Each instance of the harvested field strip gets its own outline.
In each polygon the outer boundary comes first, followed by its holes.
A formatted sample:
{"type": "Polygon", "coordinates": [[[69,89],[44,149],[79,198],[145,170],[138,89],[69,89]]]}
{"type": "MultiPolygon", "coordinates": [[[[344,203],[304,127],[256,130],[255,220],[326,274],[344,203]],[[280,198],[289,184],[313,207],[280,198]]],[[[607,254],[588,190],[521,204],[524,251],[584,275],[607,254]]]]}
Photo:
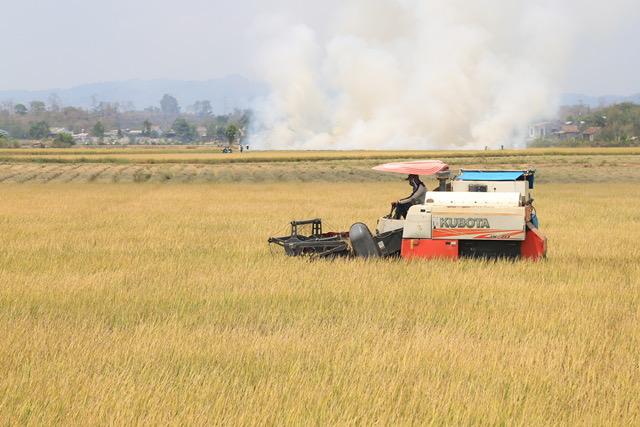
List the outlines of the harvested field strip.
{"type": "MultiPolygon", "coordinates": [[[[372,162],[303,162],[295,164],[280,163],[203,165],[199,164],[75,164],[0,164],[0,183],[55,182],[70,182],[137,183],[152,182],[161,183],[182,182],[186,183],[195,182],[342,182],[369,182],[396,181],[400,178],[394,174],[384,174],[371,170],[372,162]]],[[[525,168],[533,166],[537,169],[537,182],[640,182],[640,158],[634,162],[630,160],[604,163],[597,159],[582,163],[550,161],[542,164],[512,162],[504,164],[491,163],[490,167],[501,168],[525,168]]],[[[451,163],[452,168],[456,170],[461,167],[472,168],[488,168],[489,164],[485,163],[467,164],[451,163]]]]}
{"type": "MultiPolygon", "coordinates": [[[[282,157],[283,152],[255,153],[249,155],[225,157],[204,157],[206,153],[190,158],[175,158],[169,157],[144,159],[120,157],[116,159],[84,156],[79,158],[10,157],[0,164],[0,182],[105,182],[155,182],[159,183],[180,182],[335,182],[346,181],[357,182],[398,180],[394,174],[381,174],[370,169],[375,165],[385,161],[411,160],[411,156],[438,157],[449,163],[454,170],[462,168],[512,168],[516,169],[537,168],[539,182],[595,182],[640,181],[640,156],[636,149],[596,149],[591,150],[559,150],[560,155],[554,155],[552,150],[528,150],[521,156],[515,151],[493,152],[438,152],[439,156],[435,156],[433,152],[367,152],[361,157],[348,157],[358,153],[313,152],[283,153],[292,156],[289,160],[282,157]],[[374,154],[378,155],[405,157],[383,158],[366,157],[374,154]],[[327,158],[317,157],[323,153],[327,158]]],[[[100,150],[107,153],[114,150],[100,150]]]]}

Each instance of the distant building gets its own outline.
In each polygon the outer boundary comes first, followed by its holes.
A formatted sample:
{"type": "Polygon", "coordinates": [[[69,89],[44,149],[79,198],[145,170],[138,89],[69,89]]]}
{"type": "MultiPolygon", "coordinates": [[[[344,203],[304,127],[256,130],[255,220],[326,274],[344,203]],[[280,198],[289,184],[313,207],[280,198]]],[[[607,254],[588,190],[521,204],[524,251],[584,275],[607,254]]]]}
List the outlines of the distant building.
{"type": "Polygon", "coordinates": [[[62,127],[53,127],[49,129],[49,135],[50,137],[54,137],[62,133],[70,133],[68,130],[62,127]]]}
{"type": "Polygon", "coordinates": [[[93,142],[91,137],[88,133],[84,132],[80,132],[82,133],[77,133],[72,135],[76,143],[88,145],[91,142],[93,142]]]}
{"type": "Polygon", "coordinates": [[[561,140],[575,139],[581,136],[581,133],[578,126],[574,124],[564,124],[555,134],[556,137],[561,140]]]}
{"type": "Polygon", "coordinates": [[[560,130],[561,126],[560,122],[556,121],[547,121],[529,125],[528,140],[544,139],[552,137],[554,134],[560,130]]]}
{"type": "Polygon", "coordinates": [[[597,136],[600,132],[603,129],[599,127],[589,127],[582,132],[582,136],[584,140],[588,140],[590,142],[594,142],[597,136]]]}

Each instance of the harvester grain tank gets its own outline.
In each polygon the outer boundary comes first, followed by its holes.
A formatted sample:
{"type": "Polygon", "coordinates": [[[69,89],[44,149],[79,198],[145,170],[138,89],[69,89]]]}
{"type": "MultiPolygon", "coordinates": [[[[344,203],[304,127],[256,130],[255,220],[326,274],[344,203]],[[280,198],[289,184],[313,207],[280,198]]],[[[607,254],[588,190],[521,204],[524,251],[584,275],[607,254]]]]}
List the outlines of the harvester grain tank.
{"type": "Polygon", "coordinates": [[[418,161],[413,162],[391,163],[374,167],[378,171],[436,177],[440,185],[433,191],[428,191],[423,201],[411,207],[404,219],[394,219],[393,212],[379,219],[374,235],[364,223],[355,223],[349,232],[322,233],[321,219],[315,220],[315,231],[308,235],[294,233],[290,236],[269,239],[269,242],[283,246],[288,255],[310,255],[320,257],[342,255],[370,258],[398,256],[409,259],[416,258],[432,259],[441,258],[457,259],[462,257],[483,258],[523,258],[537,260],[546,256],[548,239],[540,232],[532,197],[535,184],[535,170],[462,170],[455,177],[446,164],[439,161],[418,161]]]}

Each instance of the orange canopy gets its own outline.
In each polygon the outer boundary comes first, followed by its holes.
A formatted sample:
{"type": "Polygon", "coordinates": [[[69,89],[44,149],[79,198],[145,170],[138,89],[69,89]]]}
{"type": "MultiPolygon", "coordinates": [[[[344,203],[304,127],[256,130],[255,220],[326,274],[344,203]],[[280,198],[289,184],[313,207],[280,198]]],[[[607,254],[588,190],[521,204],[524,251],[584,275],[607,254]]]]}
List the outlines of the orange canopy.
{"type": "Polygon", "coordinates": [[[441,161],[437,160],[425,160],[423,161],[400,162],[394,163],[388,163],[374,167],[373,169],[378,171],[398,173],[410,175],[421,175],[423,176],[434,175],[438,172],[448,170],[449,166],[441,161]]]}

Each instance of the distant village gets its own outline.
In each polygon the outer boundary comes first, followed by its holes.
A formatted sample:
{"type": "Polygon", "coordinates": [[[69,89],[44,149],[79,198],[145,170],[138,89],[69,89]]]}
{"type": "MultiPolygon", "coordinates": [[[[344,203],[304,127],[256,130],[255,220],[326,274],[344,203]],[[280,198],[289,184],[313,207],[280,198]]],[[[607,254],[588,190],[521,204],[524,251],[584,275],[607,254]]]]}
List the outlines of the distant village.
{"type": "Polygon", "coordinates": [[[528,145],[533,147],[558,146],[636,146],[640,145],[640,105],[628,102],[597,108],[582,105],[562,107],[558,114],[560,118],[533,123],[528,127],[527,138],[528,145]]]}
{"type": "MultiPolygon", "coordinates": [[[[41,134],[39,138],[19,139],[14,139],[14,146],[25,148],[63,148],[73,146],[114,146],[137,145],[178,145],[189,144],[206,145],[221,147],[235,147],[239,149],[242,144],[244,150],[249,148],[245,138],[246,134],[246,128],[231,125],[223,127],[221,132],[211,133],[206,126],[194,126],[193,134],[186,137],[172,128],[164,132],[159,125],[153,125],[149,132],[142,129],[125,129],[105,130],[102,134],[83,129],[75,132],[63,127],[50,127],[46,135],[41,134]]],[[[0,140],[10,138],[10,133],[0,128],[0,140]]]]}
{"type": "Polygon", "coordinates": [[[581,141],[595,142],[598,135],[601,131],[603,127],[593,126],[586,126],[582,123],[582,130],[580,124],[576,124],[572,121],[565,122],[558,120],[548,121],[533,124],[529,126],[527,141],[545,140],[554,139],[558,141],[566,141],[570,140],[581,141]]]}
{"type": "Polygon", "coordinates": [[[33,147],[42,147],[47,145],[47,140],[54,141],[62,135],[70,135],[73,140],[73,145],[165,145],[188,144],[223,146],[240,144],[245,141],[246,129],[242,128],[230,129],[225,127],[223,132],[211,134],[206,126],[196,126],[194,135],[186,140],[173,129],[163,131],[159,125],[152,125],[148,131],[141,129],[124,129],[106,130],[99,137],[89,130],[82,129],[77,132],[73,132],[63,127],[54,127],[49,129],[48,136],[41,141],[32,142],[33,147]]]}
{"type": "Polygon", "coordinates": [[[101,102],[91,109],[85,109],[69,106],[63,107],[51,102],[47,105],[40,101],[33,101],[27,105],[4,102],[0,104],[0,146],[7,148],[16,147],[31,147],[36,148],[102,145],[112,146],[119,145],[166,145],[187,144],[246,147],[247,130],[251,121],[251,110],[235,110],[229,114],[217,115],[212,113],[211,103],[205,100],[197,102],[183,113],[175,98],[167,94],[161,99],[159,107],[149,107],[142,111],[134,111],[115,103],[101,102]]]}

